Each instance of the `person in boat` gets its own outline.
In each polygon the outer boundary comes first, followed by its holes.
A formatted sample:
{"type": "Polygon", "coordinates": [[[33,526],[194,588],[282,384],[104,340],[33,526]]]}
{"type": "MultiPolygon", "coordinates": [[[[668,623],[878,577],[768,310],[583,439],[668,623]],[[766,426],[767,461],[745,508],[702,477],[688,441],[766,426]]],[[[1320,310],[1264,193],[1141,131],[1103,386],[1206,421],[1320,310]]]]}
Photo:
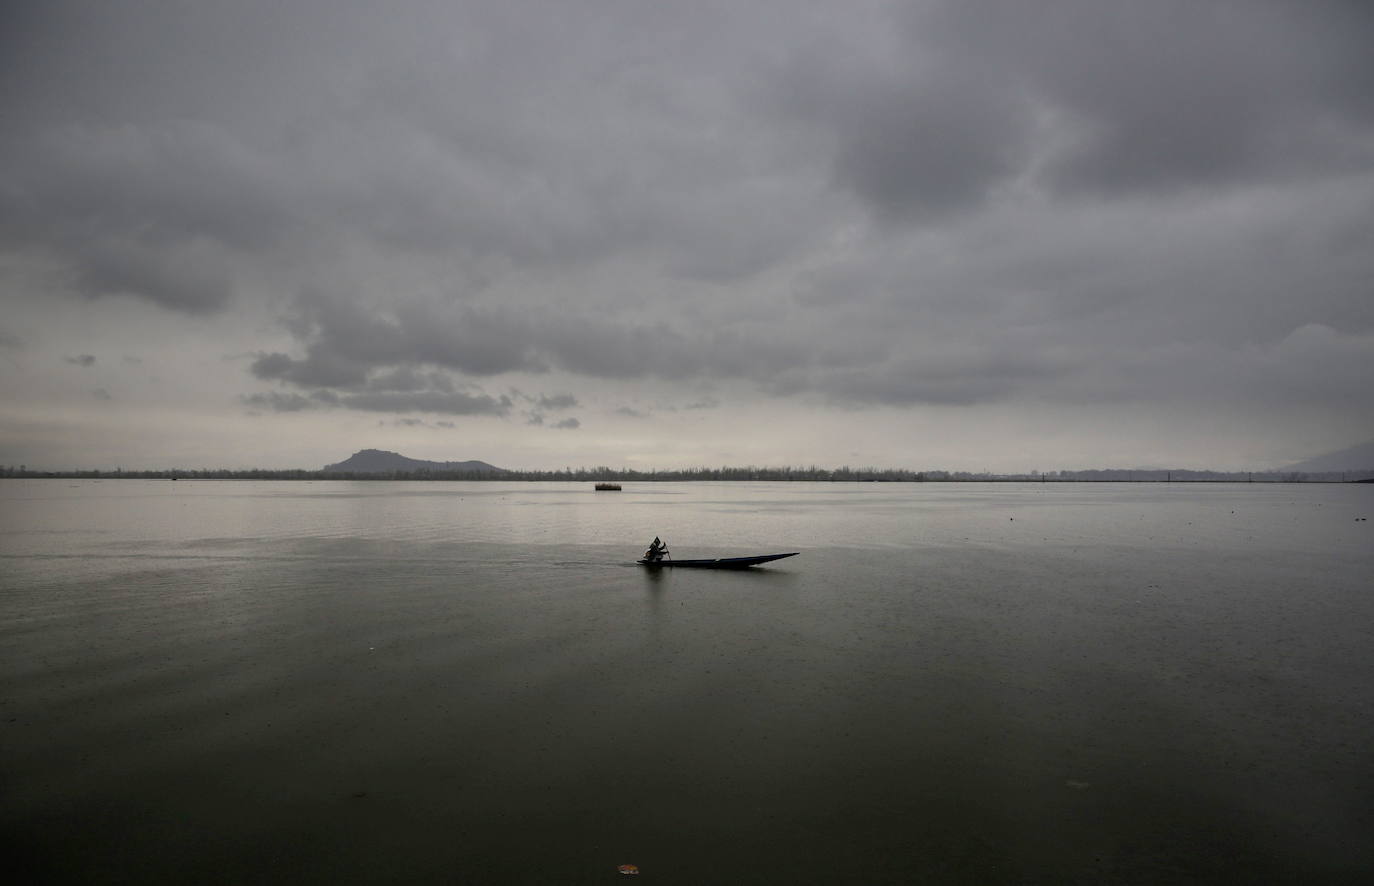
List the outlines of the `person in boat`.
{"type": "Polygon", "coordinates": [[[656,536],[648,549],[644,555],[644,559],[649,562],[659,562],[667,552],[666,544],[656,536]]]}

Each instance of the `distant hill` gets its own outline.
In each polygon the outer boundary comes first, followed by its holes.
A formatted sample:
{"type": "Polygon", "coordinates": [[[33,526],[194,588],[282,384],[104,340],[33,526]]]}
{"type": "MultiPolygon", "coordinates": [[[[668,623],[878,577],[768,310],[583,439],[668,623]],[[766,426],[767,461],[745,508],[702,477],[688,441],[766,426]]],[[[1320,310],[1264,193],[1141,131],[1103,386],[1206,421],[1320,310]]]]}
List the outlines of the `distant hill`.
{"type": "Polygon", "coordinates": [[[328,472],[381,473],[397,471],[424,472],[484,472],[502,473],[502,469],[478,460],[451,462],[442,462],[412,459],[394,452],[365,448],[339,463],[327,465],[321,471],[328,472]]]}
{"type": "Polygon", "coordinates": [[[1283,468],[1283,472],[1301,472],[1308,473],[1354,471],[1365,471],[1374,469],[1374,439],[1345,449],[1323,455],[1283,468]]]}

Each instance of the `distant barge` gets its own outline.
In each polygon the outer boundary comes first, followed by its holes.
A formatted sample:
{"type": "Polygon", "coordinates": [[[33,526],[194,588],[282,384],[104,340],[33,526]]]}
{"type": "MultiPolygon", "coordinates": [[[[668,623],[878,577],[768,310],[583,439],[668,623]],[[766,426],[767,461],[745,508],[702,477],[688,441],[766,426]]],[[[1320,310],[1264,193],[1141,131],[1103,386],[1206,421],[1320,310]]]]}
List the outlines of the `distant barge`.
{"type": "Polygon", "coordinates": [[[595,491],[621,491],[621,485],[617,483],[603,482],[595,483],[595,491]]]}

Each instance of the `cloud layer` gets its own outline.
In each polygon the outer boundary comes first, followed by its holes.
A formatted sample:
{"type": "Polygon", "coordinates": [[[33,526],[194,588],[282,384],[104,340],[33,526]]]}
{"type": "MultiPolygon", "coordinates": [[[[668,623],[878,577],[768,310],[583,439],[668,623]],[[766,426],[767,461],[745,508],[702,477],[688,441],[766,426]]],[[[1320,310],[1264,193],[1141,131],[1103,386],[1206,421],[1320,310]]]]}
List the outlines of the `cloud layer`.
{"type": "MultiPolygon", "coordinates": [[[[235,3],[216,8],[145,0],[118,5],[59,1],[6,11],[0,39],[0,255],[6,299],[28,303],[29,326],[0,332],[11,351],[38,333],[45,299],[145,305],[205,327],[250,314],[261,318],[261,344],[240,364],[238,407],[261,413],[524,417],[510,427],[589,428],[589,409],[649,426],[664,410],[616,399],[629,383],[669,387],[683,408],[714,386],[784,409],[938,408],[1047,403],[1082,409],[1145,408],[1167,417],[1224,403],[1257,414],[1371,408],[1374,318],[1374,7],[1350,2],[1011,0],[844,4],[567,2],[235,3]]],[[[73,339],[64,356],[96,348],[73,339]]]]}

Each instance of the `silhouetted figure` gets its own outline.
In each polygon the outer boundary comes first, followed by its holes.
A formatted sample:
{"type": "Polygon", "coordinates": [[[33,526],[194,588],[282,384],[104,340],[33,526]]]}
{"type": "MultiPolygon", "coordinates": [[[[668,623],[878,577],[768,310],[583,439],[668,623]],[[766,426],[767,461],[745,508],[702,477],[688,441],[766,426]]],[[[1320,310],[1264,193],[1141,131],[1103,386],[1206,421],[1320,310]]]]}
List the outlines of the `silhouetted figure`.
{"type": "Polygon", "coordinates": [[[648,562],[659,562],[668,552],[665,544],[656,536],[648,549],[644,555],[644,559],[648,562]]]}

